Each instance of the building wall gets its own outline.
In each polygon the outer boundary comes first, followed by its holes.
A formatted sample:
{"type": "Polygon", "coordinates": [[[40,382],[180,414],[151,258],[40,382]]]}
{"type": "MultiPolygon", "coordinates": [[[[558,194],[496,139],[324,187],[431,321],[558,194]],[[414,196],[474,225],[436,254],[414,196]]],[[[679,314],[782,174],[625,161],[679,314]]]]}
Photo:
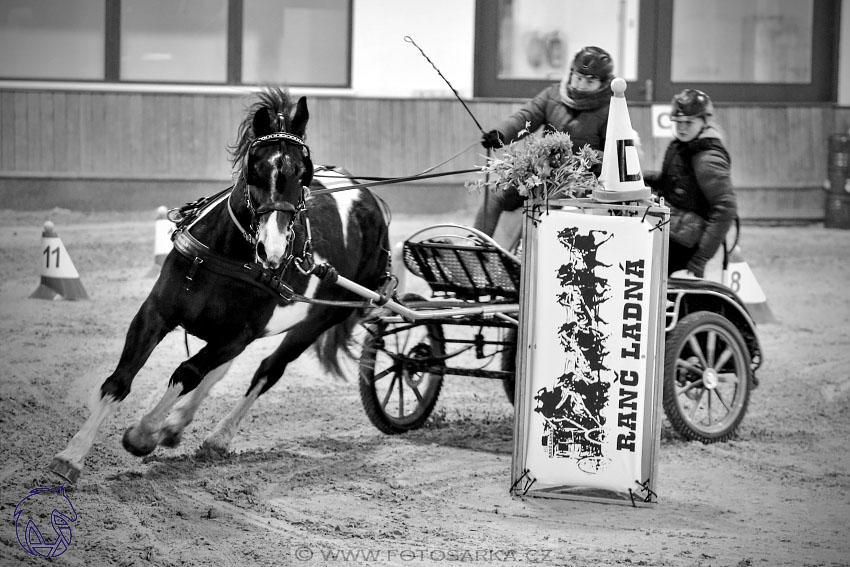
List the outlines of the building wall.
{"type": "Polygon", "coordinates": [[[400,97],[451,96],[451,90],[417,48],[403,39],[408,36],[421,48],[463,98],[470,98],[473,92],[475,0],[393,0],[392,9],[388,9],[386,0],[353,0],[352,91],[356,96],[400,97]]]}
{"type": "MultiPolygon", "coordinates": [[[[227,186],[231,173],[227,145],[233,144],[248,98],[241,94],[199,94],[18,90],[2,90],[0,94],[0,194],[6,207],[33,209],[68,207],[92,209],[154,208],[159,205],[176,206],[227,186]]],[[[316,163],[342,166],[358,176],[410,176],[448,160],[440,171],[466,170],[484,162],[479,131],[462,105],[455,99],[321,97],[308,97],[311,116],[307,139],[316,163]]],[[[819,219],[823,216],[829,135],[850,128],[850,109],[828,105],[718,106],[716,118],[723,128],[733,160],[733,179],[739,194],[743,218],[819,219]]],[[[466,174],[382,187],[380,191],[398,211],[447,212],[474,207],[479,196],[468,194],[462,183],[477,174],[466,174]]],[[[668,140],[651,138],[649,104],[630,103],[631,124],[640,133],[644,148],[644,169],[658,168],[668,140]]],[[[467,104],[481,124],[494,124],[518,107],[523,101],[476,101],[467,104]]]]}
{"type": "Polygon", "coordinates": [[[839,55],[838,96],[837,100],[839,105],[844,106],[850,106],[850,0],[842,0],[841,5],[841,15],[839,47],[839,55]]]}

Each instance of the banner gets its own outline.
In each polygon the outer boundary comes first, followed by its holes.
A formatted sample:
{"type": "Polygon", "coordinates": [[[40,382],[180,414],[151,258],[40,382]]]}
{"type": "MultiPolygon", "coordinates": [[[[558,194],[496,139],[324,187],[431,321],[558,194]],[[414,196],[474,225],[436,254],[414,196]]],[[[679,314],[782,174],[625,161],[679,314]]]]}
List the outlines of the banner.
{"type": "Polygon", "coordinates": [[[658,411],[663,365],[663,308],[660,301],[666,273],[662,254],[663,229],[652,230],[659,218],[654,216],[612,216],[557,210],[540,218],[523,264],[534,266],[534,276],[523,279],[530,302],[523,308],[521,338],[527,344],[521,349],[519,381],[523,382],[522,471],[535,490],[569,487],[600,489],[645,499],[654,483],[654,447],[658,445],[658,411]]]}

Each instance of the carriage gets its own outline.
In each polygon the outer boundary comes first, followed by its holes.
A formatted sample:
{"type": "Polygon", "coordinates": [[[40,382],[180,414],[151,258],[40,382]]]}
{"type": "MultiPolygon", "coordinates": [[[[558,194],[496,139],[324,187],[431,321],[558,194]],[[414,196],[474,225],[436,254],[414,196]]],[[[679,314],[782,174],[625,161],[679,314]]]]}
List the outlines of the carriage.
{"type": "MultiPolygon", "coordinates": [[[[377,310],[363,323],[366,333],[359,363],[359,387],[363,407],[371,422],[384,433],[395,434],[423,427],[434,408],[447,375],[500,379],[510,402],[514,403],[516,372],[516,345],[519,314],[520,257],[472,227],[441,223],[416,232],[403,242],[403,261],[408,271],[428,284],[431,298],[409,293],[377,310]]],[[[718,283],[701,279],[669,278],[667,287],[665,360],[663,384],[663,407],[671,425],[686,439],[709,443],[726,440],[733,436],[746,413],[751,390],[757,386],[756,372],[762,359],[755,323],[742,302],[730,289],[718,283]]]]}
{"type": "MultiPolygon", "coordinates": [[[[162,338],[179,326],[207,343],[176,368],[160,401],[123,433],[123,448],[137,456],[148,455],[159,446],[175,448],[213,386],[224,376],[234,359],[255,339],[282,334],[280,345],[257,367],[244,396],[204,439],[200,452],[213,457],[228,453],[239,426],[254,402],[282,377],[288,365],[312,345],[326,371],[341,373],[338,357],[364,312],[372,312],[364,324],[367,333],[360,359],[360,393],[368,417],[384,433],[399,433],[422,427],[434,408],[446,374],[501,379],[508,397],[513,401],[521,271],[519,257],[470,227],[440,225],[420,232],[404,242],[404,264],[429,285],[431,298],[409,295],[398,297],[387,274],[390,253],[387,206],[363,184],[343,172],[331,172],[344,186],[333,188],[327,178],[318,183],[305,137],[309,114],[305,96],[294,102],[282,88],[265,89],[246,113],[231,151],[235,185],[175,210],[174,245],[163,264],[156,283],[130,323],[117,367],[103,382],[86,421],[48,468],[71,483],[78,479],[101,425],[129,395],[134,379],[162,338]],[[474,329],[473,337],[454,334],[455,329],[474,329]]],[[[667,360],[664,403],[672,424],[688,438],[708,442],[729,439],[744,416],[761,357],[753,321],[734,293],[716,285],[671,280],[668,291],[667,360]]]]}

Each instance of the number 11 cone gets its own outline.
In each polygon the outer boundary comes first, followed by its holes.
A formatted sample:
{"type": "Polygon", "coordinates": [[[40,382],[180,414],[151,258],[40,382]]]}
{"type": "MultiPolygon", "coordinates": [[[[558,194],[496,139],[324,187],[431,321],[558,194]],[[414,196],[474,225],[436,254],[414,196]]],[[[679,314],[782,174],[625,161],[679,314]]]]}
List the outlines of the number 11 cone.
{"type": "Polygon", "coordinates": [[[58,299],[77,300],[85,300],[89,298],[76,269],[61,240],[55,232],[54,225],[50,220],[44,223],[42,238],[41,274],[39,287],[29,296],[30,298],[54,300],[58,299]]]}

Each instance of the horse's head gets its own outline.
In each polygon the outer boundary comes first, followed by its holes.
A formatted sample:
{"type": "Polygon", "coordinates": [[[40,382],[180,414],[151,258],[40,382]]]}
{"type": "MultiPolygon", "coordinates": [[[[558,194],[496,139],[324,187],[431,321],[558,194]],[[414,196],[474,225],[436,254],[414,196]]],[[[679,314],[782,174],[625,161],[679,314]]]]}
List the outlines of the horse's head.
{"type": "Polygon", "coordinates": [[[309,149],[303,140],[309,115],[305,96],[299,99],[294,111],[287,95],[278,91],[272,91],[278,98],[276,105],[264,104],[256,108],[252,120],[253,139],[246,148],[242,170],[246,186],[247,204],[252,213],[256,231],[256,260],[271,269],[277,268],[288,258],[293,236],[293,224],[305,206],[306,192],[312,178],[313,171],[309,149]]]}

